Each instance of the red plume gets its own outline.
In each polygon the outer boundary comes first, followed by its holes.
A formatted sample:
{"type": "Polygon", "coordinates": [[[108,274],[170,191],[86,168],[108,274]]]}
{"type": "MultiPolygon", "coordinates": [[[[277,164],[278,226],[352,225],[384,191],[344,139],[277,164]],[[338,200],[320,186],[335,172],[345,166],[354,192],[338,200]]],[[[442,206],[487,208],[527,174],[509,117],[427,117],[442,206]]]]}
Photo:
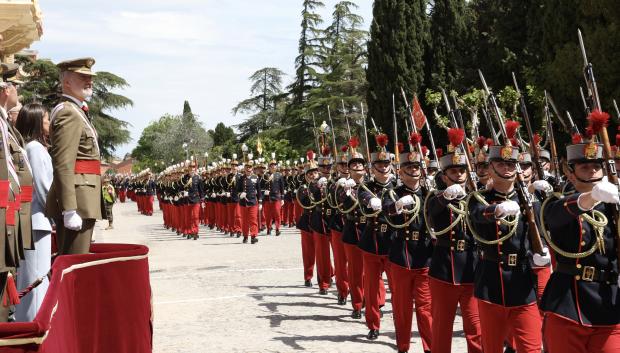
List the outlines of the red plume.
{"type": "Polygon", "coordinates": [[[354,136],[350,138],[349,142],[349,146],[352,148],[357,148],[359,146],[360,142],[358,137],[354,136]]]}
{"type": "Polygon", "coordinates": [[[322,151],[321,151],[323,156],[329,156],[331,153],[331,149],[330,147],[326,145],[327,146],[323,146],[322,151]]]}
{"type": "Polygon", "coordinates": [[[506,134],[507,134],[508,139],[511,139],[515,137],[517,131],[521,124],[517,121],[511,120],[507,120],[505,123],[506,134]]]}
{"type": "Polygon", "coordinates": [[[489,137],[486,141],[487,148],[488,146],[489,148],[494,144],[494,140],[490,138],[489,137]]]}
{"type": "Polygon", "coordinates": [[[477,144],[479,148],[479,149],[483,149],[487,142],[487,140],[484,136],[480,136],[476,141],[477,144]]]}
{"type": "Polygon", "coordinates": [[[344,145],[341,147],[341,151],[344,153],[346,153],[348,151],[349,147],[348,145],[344,145]]]}
{"type": "Polygon", "coordinates": [[[399,154],[404,152],[405,151],[404,144],[402,142],[398,142],[397,147],[397,153],[399,154]]]}
{"type": "Polygon", "coordinates": [[[582,136],[578,133],[574,133],[572,136],[572,143],[574,144],[578,144],[582,142],[582,136]]]}
{"type": "Polygon", "coordinates": [[[592,127],[593,126],[587,126],[584,133],[584,137],[589,140],[594,136],[594,131],[592,127]]]}
{"type": "Polygon", "coordinates": [[[308,160],[308,161],[313,160],[315,155],[313,150],[308,150],[306,156],[308,160]]]}
{"type": "Polygon", "coordinates": [[[453,147],[457,147],[458,146],[463,142],[465,135],[465,131],[462,129],[454,128],[450,128],[448,131],[448,137],[450,142],[453,147]]]}
{"type": "Polygon", "coordinates": [[[593,134],[598,134],[603,128],[607,127],[608,121],[610,117],[608,113],[598,110],[594,110],[589,114],[588,119],[589,123],[592,128],[593,134]]]}
{"type": "Polygon", "coordinates": [[[437,148],[435,151],[436,156],[437,158],[441,158],[443,155],[443,149],[441,148],[437,148]]]}
{"type": "Polygon", "coordinates": [[[617,134],[616,137],[616,146],[620,146],[620,134],[617,134]]]}
{"type": "Polygon", "coordinates": [[[410,144],[415,146],[416,145],[422,141],[422,135],[416,132],[412,132],[410,135],[409,142],[410,144]]]}
{"type": "Polygon", "coordinates": [[[535,133],[533,137],[533,141],[535,145],[539,145],[540,144],[542,140],[541,136],[537,133],[535,133]]]}
{"type": "Polygon", "coordinates": [[[387,135],[382,133],[375,136],[375,140],[378,146],[384,147],[387,146],[389,139],[387,135]]]}
{"type": "Polygon", "coordinates": [[[428,148],[426,146],[422,146],[421,148],[421,152],[423,156],[426,156],[428,153],[428,148]]]}

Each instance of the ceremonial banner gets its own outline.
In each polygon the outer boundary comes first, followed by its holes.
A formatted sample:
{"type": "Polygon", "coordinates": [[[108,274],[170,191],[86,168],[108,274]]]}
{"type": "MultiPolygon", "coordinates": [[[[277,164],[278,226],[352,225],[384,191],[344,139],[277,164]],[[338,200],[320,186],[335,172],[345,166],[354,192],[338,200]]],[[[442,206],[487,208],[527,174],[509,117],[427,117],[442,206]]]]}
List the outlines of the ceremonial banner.
{"type": "Polygon", "coordinates": [[[417,131],[421,131],[421,130],[424,126],[426,122],[426,118],[423,112],[418,99],[416,95],[415,98],[414,96],[412,115],[413,113],[413,119],[415,123],[417,131]]]}

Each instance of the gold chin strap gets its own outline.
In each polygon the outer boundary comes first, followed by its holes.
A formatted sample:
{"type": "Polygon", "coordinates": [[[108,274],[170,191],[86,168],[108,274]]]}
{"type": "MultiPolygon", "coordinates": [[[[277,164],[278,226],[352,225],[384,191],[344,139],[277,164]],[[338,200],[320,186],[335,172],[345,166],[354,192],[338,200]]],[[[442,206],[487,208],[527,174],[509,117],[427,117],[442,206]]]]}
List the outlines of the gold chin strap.
{"type": "MultiPolygon", "coordinates": [[[[481,237],[475,230],[471,223],[470,217],[465,217],[468,226],[475,240],[483,244],[490,245],[495,245],[499,244],[513,236],[516,232],[518,225],[518,220],[517,216],[509,216],[497,220],[502,225],[508,226],[510,229],[508,233],[502,237],[498,239],[494,240],[487,240],[481,237]]],[[[475,197],[477,201],[485,206],[489,206],[489,203],[481,196],[480,192],[476,191],[471,194],[466,200],[466,213],[469,214],[469,204],[471,197],[475,197]]]]}
{"type": "MultiPolygon", "coordinates": [[[[582,222],[584,221],[590,224],[593,228],[596,234],[596,240],[591,248],[582,252],[573,253],[562,250],[558,245],[554,243],[551,237],[550,232],[546,229],[545,222],[541,222],[542,229],[542,233],[548,244],[555,252],[567,258],[576,259],[584,258],[591,255],[598,250],[601,254],[605,254],[604,243],[604,239],[603,235],[605,226],[609,223],[607,217],[601,212],[596,210],[592,210],[592,216],[585,213],[579,216],[579,221],[582,222]]],[[[550,200],[555,199],[560,200],[564,198],[563,195],[556,193],[551,197],[547,198],[544,202],[541,208],[541,219],[544,220],[544,211],[547,204],[550,200]]]]}

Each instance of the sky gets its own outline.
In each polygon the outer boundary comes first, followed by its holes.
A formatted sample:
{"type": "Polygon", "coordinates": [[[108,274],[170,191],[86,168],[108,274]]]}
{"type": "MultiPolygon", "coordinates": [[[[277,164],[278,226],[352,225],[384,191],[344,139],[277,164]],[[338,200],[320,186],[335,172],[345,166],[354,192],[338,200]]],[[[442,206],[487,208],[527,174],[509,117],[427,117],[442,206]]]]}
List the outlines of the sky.
{"type": "MultiPolygon", "coordinates": [[[[125,78],[131,86],[120,92],[134,101],[133,108],[114,111],[112,115],[131,123],[131,143],[117,147],[117,155],[122,157],[134,148],[144,127],[164,114],[181,114],[184,100],[189,100],[193,112],[199,116],[205,128],[210,129],[220,122],[230,126],[242,122],[245,116],[232,116],[231,110],[238,102],[248,97],[250,85],[247,77],[262,67],[277,67],[286,73],[285,83],[292,81],[300,27],[301,0],[118,0],[93,1],[72,0],[41,0],[40,5],[43,15],[43,35],[40,41],[34,43],[30,48],[38,51],[39,57],[57,62],[68,59],[90,56],[97,60],[93,70],[110,72],[125,78]]],[[[359,6],[358,12],[366,21],[364,27],[368,28],[372,18],[372,0],[354,0],[359,6]]],[[[324,20],[324,25],[330,21],[335,0],[325,0],[325,8],[319,11],[324,20]]]]}

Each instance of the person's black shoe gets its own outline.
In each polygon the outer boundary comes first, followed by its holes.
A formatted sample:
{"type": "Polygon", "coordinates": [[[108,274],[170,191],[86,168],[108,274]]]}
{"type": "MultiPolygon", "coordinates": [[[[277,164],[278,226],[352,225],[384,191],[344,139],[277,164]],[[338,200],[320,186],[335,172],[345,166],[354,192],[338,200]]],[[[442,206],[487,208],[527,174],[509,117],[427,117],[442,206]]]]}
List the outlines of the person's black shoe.
{"type": "Polygon", "coordinates": [[[319,292],[320,295],[327,295],[328,293],[327,289],[320,289],[319,292]]]}
{"type": "Polygon", "coordinates": [[[236,236],[237,238],[241,237],[242,234],[239,232],[239,234],[238,232],[236,236]]]}
{"type": "Polygon", "coordinates": [[[200,237],[199,236],[198,234],[194,234],[193,239],[196,240],[200,237]]]}
{"type": "Polygon", "coordinates": [[[338,299],[338,305],[346,305],[347,301],[347,299],[348,298],[339,296],[338,299]]]}
{"type": "Polygon", "coordinates": [[[398,353],[408,353],[408,351],[400,351],[399,349],[398,353]]]}
{"type": "Polygon", "coordinates": [[[276,236],[280,236],[281,232],[279,229],[277,229],[275,234],[276,236]]]}
{"type": "Polygon", "coordinates": [[[247,243],[248,242],[248,238],[249,237],[245,236],[243,238],[243,243],[247,243]]]}
{"type": "Polygon", "coordinates": [[[258,242],[258,238],[254,237],[252,237],[251,242],[251,244],[254,244],[258,242]]]}
{"type": "Polygon", "coordinates": [[[516,353],[515,349],[511,348],[513,347],[507,346],[506,345],[504,352],[505,353],[516,353]]]}
{"type": "Polygon", "coordinates": [[[351,313],[351,318],[356,319],[361,319],[362,315],[361,316],[361,311],[359,310],[353,310],[352,315],[351,313]]]}
{"type": "Polygon", "coordinates": [[[383,314],[384,315],[382,311],[383,310],[379,310],[380,318],[383,318],[383,314]]]}
{"type": "Polygon", "coordinates": [[[267,228],[267,233],[265,234],[270,235],[271,235],[271,228],[269,228],[268,230],[267,228]]]}
{"type": "Polygon", "coordinates": [[[377,330],[371,329],[367,335],[367,339],[372,340],[376,340],[378,338],[379,334],[379,330],[377,330]]]}
{"type": "Polygon", "coordinates": [[[311,280],[305,280],[304,286],[305,285],[307,287],[312,287],[312,283],[311,280]]]}
{"type": "Polygon", "coordinates": [[[232,237],[236,236],[235,235],[235,233],[231,232],[230,232],[229,236],[232,237]]]}
{"type": "Polygon", "coordinates": [[[189,235],[188,233],[186,236],[187,239],[190,239],[191,237],[190,233],[189,235]]]}

